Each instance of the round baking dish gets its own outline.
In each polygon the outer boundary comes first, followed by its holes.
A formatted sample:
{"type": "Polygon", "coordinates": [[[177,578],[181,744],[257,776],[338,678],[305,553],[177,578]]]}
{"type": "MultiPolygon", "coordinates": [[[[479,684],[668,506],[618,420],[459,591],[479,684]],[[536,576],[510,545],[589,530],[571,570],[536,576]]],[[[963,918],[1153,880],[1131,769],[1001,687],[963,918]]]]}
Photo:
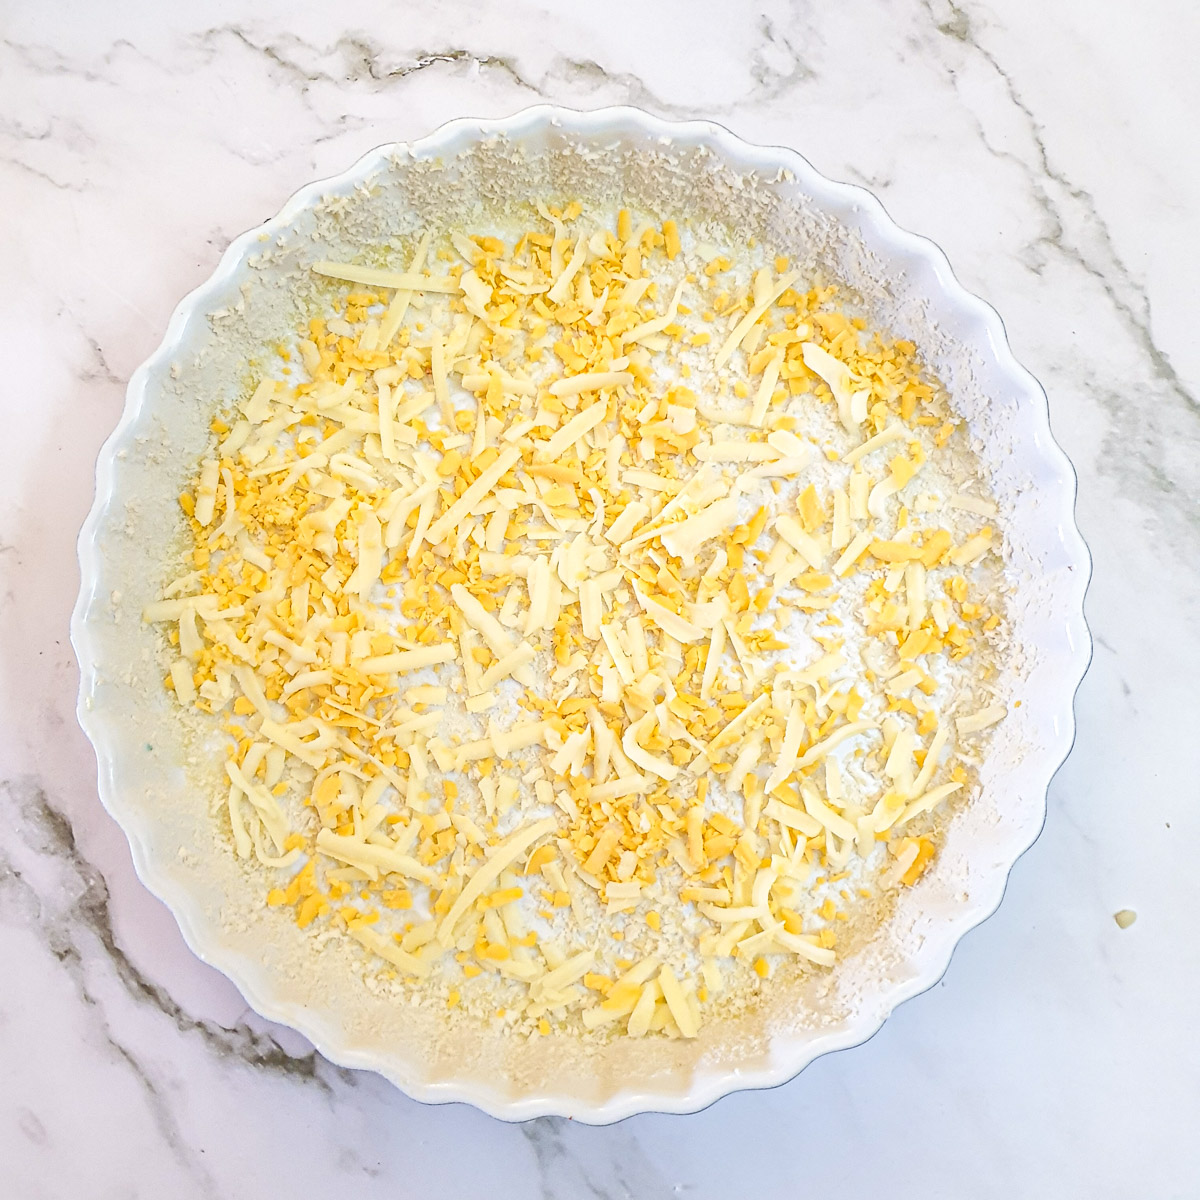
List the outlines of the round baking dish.
{"type": "Polygon", "coordinates": [[[70,631],[82,671],[78,718],[97,751],[100,800],[125,831],[140,878],[171,908],[191,949],[231,978],[258,1012],[300,1030],[333,1063],[378,1071],[422,1102],[466,1101],[508,1121],[554,1113],[601,1124],[641,1111],[691,1112],[734,1090],[776,1086],[820,1055],[863,1042],[896,1006],[939,980],[961,936],[996,909],[1012,865],[1042,829],[1048,783],[1072,745],[1073,696],[1089,661],[1090,643],[1081,607],[1091,564],[1073,520],[1075,474],[1049,432],[1047,400],[1037,381],[1014,360],[996,311],[963,289],[935,244],[899,229],[869,192],[826,179],[793,150],[750,146],[714,123],[668,123],[629,107],[579,113],[541,105],[500,121],[455,120],[421,141],[377,147],[343,174],[302,188],[271,221],[233,241],[211,279],[179,303],[159,349],[131,378],[123,417],[99,455],[95,503],[79,536],[82,584],[70,631]],[[640,1044],[584,1065],[566,1037],[537,1051],[537,1064],[519,1078],[504,1074],[485,1045],[440,1037],[411,1014],[384,1011],[366,988],[351,1002],[336,947],[319,951],[281,933],[280,916],[249,902],[248,882],[213,836],[209,803],[190,782],[192,766],[161,684],[152,629],[135,618],[160,581],[162,548],[175,533],[179,488],[204,446],[212,409],[239,379],[238,366],[286,319],[288,286],[314,259],[352,256],[356,246],[384,242],[405,214],[414,222],[481,212],[523,192],[575,193],[588,188],[726,220],[732,230],[763,237],[857,295],[880,327],[914,340],[966,419],[1000,507],[1011,588],[1012,657],[1000,686],[1019,700],[992,741],[978,796],[953,818],[934,868],[902,895],[877,937],[802,998],[782,996],[708,1042],[640,1044]]]}

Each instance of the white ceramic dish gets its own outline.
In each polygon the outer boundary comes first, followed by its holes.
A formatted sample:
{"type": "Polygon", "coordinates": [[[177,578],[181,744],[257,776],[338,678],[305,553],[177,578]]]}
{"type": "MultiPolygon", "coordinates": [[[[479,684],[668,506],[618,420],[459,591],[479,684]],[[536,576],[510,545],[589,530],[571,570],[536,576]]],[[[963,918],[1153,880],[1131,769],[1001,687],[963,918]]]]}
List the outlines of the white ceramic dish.
{"type": "Polygon", "coordinates": [[[962,289],[936,245],[899,229],[867,191],[827,180],[792,150],[751,146],[710,122],[668,123],[627,107],[580,113],[540,106],[503,121],[455,121],[417,143],[376,148],[342,175],[307,186],[273,220],[233,241],[211,279],[179,303],[160,348],[131,378],[124,415],[98,457],[96,501],[78,540],[82,583],[71,632],[81,668],[79,720],[97,750],[100,799],[128,836],[136,869],[148,888],[169,905],[193,951],[228,975],[258,1012],[299,1029],[334,1063],[379,1071],[415,1098],[430,1102],[467,1101],[504,1120],[556,1114],[601,1124],[641,1111],[693,1112],[730,1091],[779,1085],[822,1054],[863,1042],[894,1008],[939,980],[959,939],[998,907],[1011,866],[1042,829],[1048,783],[1072,745],[1074,696],[1091,654],[1081,607],[1091,564],[1073,520],[1074,473],[1050,434],[1046,396],[1032,376],[1014,361],[996,311],[962,289]],[[809,258],[858,294],[880,327],[914,338],[968,420],[999,499],[1012,583],[1013,660],[1003,686],[1022,702],[1001,726],[982,774],[982,794],[954,819],[934,869],[902,898],[876,939],[805,998],[765,1006],[758,1025],[690,1050],[645,1048],[573,1070],[569,1045],[547,1053],[536,1082],[513,1085],[483,1044],[434,1051],[415,1017],[373,1011],[369,995],[350,1003],[337,991],[347,965],[328,949],[299,977],[274,948],[290,935],[269,911],[245,902],[248,884],[213,837],[207,797],[198,797],[154,654],[154,632],[136,617],[161,582],[163,548],[178,518],[174,499],[204,445],[211,406],[239,385],[239,364],[287,320],[286,301],[258,303],[260,294],[284,297],[312,259],[344,255],[397,229],[396,221],[428,219],[447,204],[478,213],[524,185],[550,193],[594,183],[651,202],[698,207],[745,233],[758,230],[799,262],[809,258]]]}

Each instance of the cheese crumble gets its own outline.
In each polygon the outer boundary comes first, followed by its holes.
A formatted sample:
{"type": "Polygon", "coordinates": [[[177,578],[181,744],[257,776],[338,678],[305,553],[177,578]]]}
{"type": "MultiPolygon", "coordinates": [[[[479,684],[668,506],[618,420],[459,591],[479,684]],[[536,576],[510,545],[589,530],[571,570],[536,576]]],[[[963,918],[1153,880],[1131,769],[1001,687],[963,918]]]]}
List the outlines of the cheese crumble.
{"type": "Polygon", "coordinates": [[[396,270],[320,261],[329,307],[281,349],[281,369],[257,381],[237,408],[213,420],[213,446],[180,499],[189,541],[181,574],[143,614],[165,630],[165,686],[227,737],[221,812],[234,854],[263,865],[265,903],[352,941],[403,987],[530,1034],[561,1027],[632,1036],[696,1037],[703,1023],[786,972],[826,971],[895,889],[914,885],[935,858],[944,813],[970,791],[984,738],[1006,709],[994,691],[1001,533],[948,398],[907,341],[888,339],[842,308],[838,294],[779,257],[700,244],[683,221],[658,224],[623,210],[612,220],[543,204],[520,237],[427,231],[396,270]]]}

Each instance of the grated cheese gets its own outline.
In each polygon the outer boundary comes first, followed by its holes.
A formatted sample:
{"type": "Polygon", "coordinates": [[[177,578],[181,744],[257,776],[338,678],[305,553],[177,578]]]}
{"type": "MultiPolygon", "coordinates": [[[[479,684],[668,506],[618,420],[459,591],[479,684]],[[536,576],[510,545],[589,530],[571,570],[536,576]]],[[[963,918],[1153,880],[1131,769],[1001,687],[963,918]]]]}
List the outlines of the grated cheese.
{"type": "Polygon", "coordinates": [[[316,273],[336,279],[366,285],[415,291],[456,293],[460,291],[460,284],[451,278],[445,277],[436,278],[415,273],[398,272],[350,264],[323,261],[312,264],[312,270],[316,273]]]}
{"type": "Polygon", "coordinates": [[[218,802],[236,856],[281,877],[269,903],[351,938],[414,994],[479,1014],[500,985],[517,1027],[547,1035],[551,1020],[591,1031],[694,1038],[711,1006],[743,1004],[778,973],[832,966],[845,913],[834,913],[833,878],[911,885],[934,857],[938,806],[969,789],[974,758],[950,744],[989,729],[1007,709],[972,673],[987,658],[998,533],[929,523],[939,509],[991,520],[996,508],[942,451],[952,414],[907,343],[865,340],[823,286],[796,291],[803,273],[702,249],[681,227],[618,218],[616,232],[539,204],[547,229],[516,240],[424,230],[401,271],[321,261],[312,270],[351,289],[298,337],[296,373],[261,379],[220,423],[181,505],[193,538],[191,556],[142,615],[165,629],[163,672],[179,704],[208,716],[231,742],[218,802]],[[903,492],[929,461],[946,504],[903,492]],[[872,851],[885,838],[890,866],[883,873],[872,851]],[[904,441],[889,461],[867,457],[904,441]]]}

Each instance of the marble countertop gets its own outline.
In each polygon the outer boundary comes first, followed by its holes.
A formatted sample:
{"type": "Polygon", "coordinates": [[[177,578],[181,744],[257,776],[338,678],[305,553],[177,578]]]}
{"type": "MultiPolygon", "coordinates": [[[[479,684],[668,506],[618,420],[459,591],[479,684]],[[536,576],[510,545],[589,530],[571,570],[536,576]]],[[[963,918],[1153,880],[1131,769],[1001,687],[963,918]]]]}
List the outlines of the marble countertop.
{"type": "Polygon", "coordinates": [[[1129,5],[850,0],[846,4],[570,3],[363,0],[350,7],[202,0],[187,6],[124,0],[106,5],[0,3],[0,343],[5,430],[0,495],[0,1189],[3,1197],[249,1197],[354,1190],[355,1197],[729,1197],[1191,1197],[1200,1194],[1200,1043],[1192,1023],[1200,984],[1200,874],[1189,859],[1200,832],[1200,751],[1193,686],[1200,667],[1200,350],[1193,328],[1200,245],[1200,161],[1195,153],[1200,17],[1185,0],[1129,5]],[[419,136],[454,115],[502,115],[541,99],[582,107],[629,102],[669,117],[713,116],[750,140],[794,145],[827,174],[873,188],[899,222],[941,243],[964,282],[1002,312],[1018,356],[1047,386],[1055,432],[1080,471],[1079,522],[1096,558],[1088,611],[1097,651],[1078,698],[1079,740],[1051,788],[1045,834],[1015,868],[1002,910],[963,942],[942,984],[902,1008],[866,1046],[823,1059],[777,1091],[736,1095],[691,1118],[644,1116],[601,1130],[550,1119],[509,1127],[465,1107],[424,1108],[373,1076],[333,1068],[297,1036],[252,1014],[231,984],[189,954],[169,914],[135,879],[123,836],[96,801],[93,754],[73,720],[77,674],[66,631],[77,584],[74,537],[91,500],[94,456],[119,415],[127,376],[156,347],[175,301],[207,276],[232,236],[271,215],[299,184],[342,169],[375,143],[419,136]],[[1124,932],[1112,919],[1124,907],[1139,915],[1124,932]]]}

